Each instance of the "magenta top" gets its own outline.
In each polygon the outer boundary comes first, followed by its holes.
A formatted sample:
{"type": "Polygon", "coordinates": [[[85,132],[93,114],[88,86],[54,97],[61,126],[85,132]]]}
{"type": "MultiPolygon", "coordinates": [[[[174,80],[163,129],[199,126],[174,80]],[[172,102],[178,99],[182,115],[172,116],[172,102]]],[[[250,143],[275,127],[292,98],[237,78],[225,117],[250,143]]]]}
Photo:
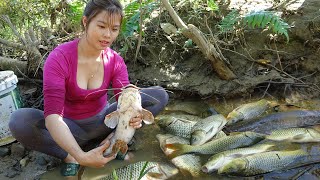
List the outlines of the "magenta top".
{"type": "MultiPolygon", "coordinates": [[[[50,53],[44,65],[43,83],[44,105],[44,116],[46,117],[51,114],[58,114],[69,119],[78,120],[88,118],[97,114],[106,106],[108,97],[105,89],[109,88],[110,83],[112,84],[112,88],[120,88],[130,83],[129,82],[127,68],[122,57],[110,48],[103,50],[104,73],[104,79],[100,88],[87,90],[79,87],[76,79],[77,73],[78,51],[77,45],[78,47],[79,38],[70,42],[65,43],[58,46],[50,53]]],[[[115,95],[122,90],[118,89],[113,91],[115,95]]]]}

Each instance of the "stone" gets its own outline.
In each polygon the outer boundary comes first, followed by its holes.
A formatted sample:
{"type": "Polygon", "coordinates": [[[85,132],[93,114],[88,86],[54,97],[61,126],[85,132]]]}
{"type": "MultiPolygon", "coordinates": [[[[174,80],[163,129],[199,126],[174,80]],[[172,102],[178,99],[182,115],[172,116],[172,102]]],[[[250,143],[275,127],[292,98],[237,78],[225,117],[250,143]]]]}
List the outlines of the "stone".
{"type": "Polygon", "coordinates": [[[10,149],[6,147],[0,147],[0,157],[4,157],[10,154],[10,149]]]}
{"type": "Polygon", "coordinates": [[[25,147],[23,146],[19,143],[14,143],[13,145],[12,143],[11,150],[11,155],[15,157],[19,157],[22,158],[25,154],[25,147]]]}

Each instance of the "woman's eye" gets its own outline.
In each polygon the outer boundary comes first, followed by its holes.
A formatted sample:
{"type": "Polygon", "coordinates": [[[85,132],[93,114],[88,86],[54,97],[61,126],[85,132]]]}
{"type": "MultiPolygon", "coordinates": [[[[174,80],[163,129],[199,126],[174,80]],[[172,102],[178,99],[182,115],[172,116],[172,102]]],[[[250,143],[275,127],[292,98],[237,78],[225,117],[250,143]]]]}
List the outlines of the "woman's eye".
{"type": "Polygon", "coordinates": [[[97,26],[100,28],[104,28],[104,26],[100,25],[97,26]]]}

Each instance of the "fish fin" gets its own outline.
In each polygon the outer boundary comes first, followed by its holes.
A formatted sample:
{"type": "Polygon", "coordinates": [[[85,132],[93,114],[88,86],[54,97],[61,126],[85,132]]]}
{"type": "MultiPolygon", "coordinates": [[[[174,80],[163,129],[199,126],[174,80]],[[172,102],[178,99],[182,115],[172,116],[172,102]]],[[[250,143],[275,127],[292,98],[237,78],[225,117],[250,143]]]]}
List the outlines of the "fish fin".
{"type": "Polygon", "coordinates": [[[171,159],[186,153],[185,151],[184,153],[184,147],[188,146],[188,145],[176,143],[172,143],[174,144],[167,144],[166,143],[165,148],[172,150],[173,151],[169,153],[168,156],[171,159]]]}
{"type": "Polygon", "coordinates": [[[305,138],[305,135],[304,134],[301,134],[294,136],[290,139],[295,140],[301,140],[305,138]]]}
{"type": "Polygon", "coordinates": [[[142,116],[143,116],[142,120],[143,120],[145,124],[150,124],[154,123],[154,118],[153,114],[149,111],[145,109],[142,109],[142,116]]]}
{"type": "Polygon", "coordinates": [[[244,156],[241,154],[233,154],[227,157],[230,158],[239,158],[244,156]]]}
{"type": "Polygon", "coordinates": [[[106,126],[113,129],[114,128],[117,126],[119,118],[119,112],[117,111],[113,111],[115,112],[112,112],[109,114],[105,116],[105,118],[104,122],[106,126]]]}

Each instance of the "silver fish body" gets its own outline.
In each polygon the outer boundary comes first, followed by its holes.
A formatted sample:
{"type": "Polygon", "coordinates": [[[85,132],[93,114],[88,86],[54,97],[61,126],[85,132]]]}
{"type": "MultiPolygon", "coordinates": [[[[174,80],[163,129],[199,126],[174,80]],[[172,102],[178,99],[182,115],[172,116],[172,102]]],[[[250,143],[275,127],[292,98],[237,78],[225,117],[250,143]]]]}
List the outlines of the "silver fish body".
{"type": "Polygon", "coordinates": [[[153,180],[160,179],[169,179],[169,178],[174,176],[174,175],[178,174],[178,169],[173,166],[173,165],[162,163],[154,162],[141,161],[134,163],[114,170],[115,175],[111,174],[108,175],[98,179],[103,180],[113,180],[115,179],[114,175],[115,176],[120,180],[138,179],[139,177],[143,180],[147,180],[155,179],[153,180]],[[144,176],[140,177],[140,173],[142,172],[142,170],[148,171],[147,172],[144,176]]]}
{"type": "Polygon", "coordinates": [[[221,167],[233,160],[233,159],[246,156],[253,154],[269,151],[273,150],[275,145],[270,143],[268,144],[258,144],[248,147],[242,148],[238,148],[221,152],[210,157],[206,163],[202,166],[202,171],[206,173],[210,173],[215,171],[219,169],[221,167]]]}
{"type": "Polygon", "coordinates": [[[298,111],[283,112],[271,114],[259,119],[253,119],[245,122],[241,122],[231,126],[228,126],[228,130],[233,132],[235,131],[239,132],[248,131],[253,131],[259,133],[269,134],[274,130],[289,128],[303,127],[317,125],[315,124],[320,124],[320,111],[302,110],[296,110],[298,111]]]}
{"type": "Polygon", "coordinates": [[[259,116],[263,113],[265,112],[269,105],[269,103],[267,100],[263,99],[260,100],[256,102],[253,102],[241,105],[228,114],[227,119],[228,120],[227,125],[230,125],[235,123],[239,121],[246,120],[258,117],[259,116]]]}
{"type": "Polygon", "coordinates": [[[161,129],[162,129],[168,133],[176,135],[182,137],[186,138],[190,138],[191,136],[192,127],[196,124],[196,122],[200,120],[200,117],[191,115],[163,115],[159,117],[157,117],[157,123],[161,129]]]}
{"type": "Polygon", "coordinates": [[[275,141],[297,142],[303,143],[310,142],[320,142],[320,136],[319,125],[318,127],[312,128],[313,127],[299,128],[291,128],[276,130],[272,131],[270,135],[266,136],[266,140],[267,139],[275,141]]]}
{"type": "MultiPolygon", "coordinates": [[[[192,154],[185,154],[187,155],[182,155],[171,159],[171,162],[177,167],[178,167],[181,172],[186,175],[185,173],[191,174],[193,177],[197,177],[201,176],[202,172],[201,171],[201,160],[199,156],[192,154]]],[[[171,153],[171,150],[166,148],[165,147],[166,144],[176,143],[185,144],[189,144],[189,140],[185,138],[169,134],[157,134],[156,136],[160,144],[160,147],[165,154],[167,155],[171,153]]]]}
{"type": "Polygon", "coordinates": [[[301,166],[308,164],[314,163],[314,161],[318,161],[320,160],[319,156],[312,156],[307,152],[301,149],[289,151],[274,151],[259,153],[245,157],[240,158],[236,158],[220,168],[219,167],[218,173],[221,174],[237,175],[244,176],[251,176],[265,173],[277,170],[284,170],[301,166]]]}
{"type": "Polygon", "coordinates": [[[250,146],[257,143],[262,140],[263,140],[265,135],[257,133],[251,132],[244,132],[233,135],[231,135],[217,139],[213,140],[201,145],[194,145],[172,144],[167,144],[166,147],[167,148],[174,150],[169,156],[171,158],[175,157],[179,155],[188,153],[209,154],[215,154],[224,151],[237,148],[243,147],[250,146]]]}
{"type": "Polygon", "coordinates": [[[127,85],[122,91],[121,95],[119,96],[117,110],[105,116],[105,122],[104,120],[105,125],[111,128],[116,128],[114,136],[110,140],[111,143],[109,148],[105,150],[104,155],[105,156],[116,153],[120,150],[122,154],[125,154],[128,148],[127,144],[132,138],[135,132],[135,129],[129,125],[129,121],[134,117],[141,115],[143,120],[146,124],[150,124],[154,122],[154,118],[151,112],[142,108],[141,103],[141,96],[139,90],[136,86],[132,85],[127,85]]]}
{"type": "Polygon", "coordinates": [[[192,127],[191,136],[191,141],[190,139],[191,145],[199,145],[203,144],[209,140],[213,137],[219,132],[221,131],[227,122],[226,118],[222,115],[220,114],[216,114],[200,120],[192,127]]]}

